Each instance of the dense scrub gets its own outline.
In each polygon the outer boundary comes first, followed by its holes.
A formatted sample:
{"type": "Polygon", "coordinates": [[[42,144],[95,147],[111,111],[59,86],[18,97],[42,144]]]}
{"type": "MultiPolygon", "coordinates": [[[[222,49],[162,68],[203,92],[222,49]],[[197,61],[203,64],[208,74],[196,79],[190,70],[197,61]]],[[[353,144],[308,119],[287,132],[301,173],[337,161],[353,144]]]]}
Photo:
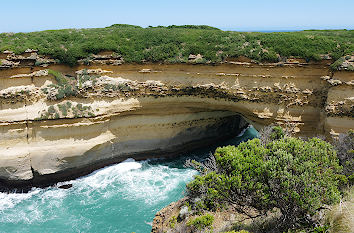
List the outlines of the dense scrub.
{"type": "Polygon", "coordinates": [[[268,61],[272,62],[280,60],[284,57],[293,56],[310,60],[320,60],[322,55],[329,55],[335,60],[354,52],[354,30],[334,30],[262,33],[254,32],[238,32],[224,31],[204,25],[198,26],[192,25],[142,28],[138,26],[116,24],[106,28],[52,30],[27,33],[0,33],[0,51],[11,50],[19,54],[29,48],[39,50],[39,53],[49,55],[65,63],[72,65],[76,64],[78,59],[86,58],[101,51],[113,51],[118,55],[122,56],[125,62],[159,62],[172,63],[187,62],[189,54],[201,54],[204,58],[199,62],[207,62],[218,63],[229,57],[245,56],[256,61],[268,61]]]}
{"type": "MultiPolygon", "coordinates": [[[[253,218],[269,215],[269,211],[279,212],[273,221],[277,223],[271,226],[274,232],[280,232],[301,227],[319,227],[319,219],[314,217],[324,206],[336,203],[341,199],[340,187],[347,183],[347,177],[353,175],[353,168],[348,166],[344,173],[337,156],[335,147],[319,138],[312,138],[307,140],[286,136],[280,127],[276,127],[269,133],[269,137],[264,144],[259,138],[242,143],[238,147],[232,146],[223,147],[216,150],[215,155],[203,164],[192,162],[193,166],[198,169],[200,173],[192,182],[187,185],[187,189],[190,200],[196,200],[193,208],[198,211],[202,210],[213,211],[230,205],[238,212],[253,218]]],[[[347,147],[343,149],[342,155],[348,152],[347,147]]]]}

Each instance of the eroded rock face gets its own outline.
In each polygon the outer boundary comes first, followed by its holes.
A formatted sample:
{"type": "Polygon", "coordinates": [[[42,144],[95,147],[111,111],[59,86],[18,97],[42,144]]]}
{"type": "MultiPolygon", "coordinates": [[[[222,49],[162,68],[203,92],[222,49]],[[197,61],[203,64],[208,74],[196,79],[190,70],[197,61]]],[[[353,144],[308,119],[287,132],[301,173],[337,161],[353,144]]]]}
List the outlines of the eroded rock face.
{"type": "Polygon", "coordinates": [[[69,67],[60,65],[52,65],[48,67],[65,75],[61,81],[44,68],[36,67],[24,67],[0,70],[0,179],[8,185],[22,185],[23,183],[44,184],[81,175],[108,164],[121,161],[128,157],[140,159],[156,156],[162,156],[197,147],[237,134],[247,122],[259,129],[266,125],[291,123],[298,134],[306,136],[321,134],[329,135],[344,132],[354,127],[353,112],[353,72],[342,71],[331,74],[328,65],[322,63],[307,65],[294,63],[278,66],[271,64],[265,65],[236,63],[213,66],[207,65],[132,65],[126,64],[118,66],[110,65],[69,67]]]}
{"type": "Polygon", "coordinates": [[[22,54],[15,54],[14,52],[10,51],[5,51],[1,53],[0,54],[0,70],[3,69],[22,67],[37,66],[46,67],[51,64],[55,64],[59,62],[58,61],[54,59],[47,57],[43,55],[39,55],[37,54],[37,50],[28,49],[22,54]]]}

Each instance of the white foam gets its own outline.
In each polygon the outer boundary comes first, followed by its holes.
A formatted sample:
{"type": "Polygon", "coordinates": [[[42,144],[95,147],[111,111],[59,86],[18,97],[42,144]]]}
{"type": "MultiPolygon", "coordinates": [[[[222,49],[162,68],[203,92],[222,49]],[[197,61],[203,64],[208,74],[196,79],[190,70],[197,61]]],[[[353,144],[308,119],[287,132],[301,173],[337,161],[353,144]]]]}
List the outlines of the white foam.
{"type": "Polygon", "coordinates": [[[55,200],[62,199],[67,195],[67,191],[63,189],[48,189],[50,190],[46,190],[41,196],[42,199],[45,200],[55,200]]]}
{"type": "Polygon", "coordinates": [[[38,222],[42,222],[46,220],[43,216],[43,212],[37,207],[41,204],[37,201],[33,201],[36,197],[40,195],[42,191],[38,188],[36,188],[27,193],[11,193],[7,194],[3,193],[0,193],[0,222],[23,223],[23,222],[28,223],[38,222]]]}
{"type": "Polygon", "coordinates": [[[93,193],[99,193],[104,198],[110,198],[115,196],[119,196],[128,200],[137,200],[145,202],[147,204],[155,204],[155,203],[166,199],[171,191],[177,188],[180,184],[182,190],[184,187],[184,183],[191,180],[196,171],[192,170],[184,170],[161,165],[149,165],[147,161],[137,162],[131,158],[121,163],[101,169],[86,177],[77,180],[73,182],[73,186],[76,187],[78,192],[86,196],[85,198],[81,200],[81,204],[92,204],[97,203],[97,198],[92,198],[94,197],[93,193]]]}
{"type": "Polygon", "coordinates": [[[38,194],[40,191],[40,189],[34,189],[27,193],[8,193],[10,194],[0,192],[0,211],[10,208],[12,208],[19,203],[25,200],[29,199],[34,195],[38,194]]]}
{"type": "Polygon", "coordinates": [[[247,130],[253,126],[249,125],[241,131],[236,137],[242,137],[247,130]]]}
{"type": "MultiPolygon", "coordinates": [[[[163,165],[151,165],[147,161],[137,162],[133,159],[129,159],[124,162],[101,169],[87,176],[76,180],[60,183],[55,187],[51,187],[44,189],[36,188],[27,193],[9,193],[11,194],[0,193],[0,223],[16,223],[20,224],[25,223],[32,223],[36,224],[65,216],[71,216],[68,211],[71,205],[76,206],[78,204],[83,208],[90,206],[97,206],[101,205],[103,199],[124,199],[130,201],[138,201],[147,205],[153,205],[169,198],[173,195],[178,195],[176,199],[180,197],[180,193],[177,194],[171,191],[178,189],[182,191],[185,187],[185,183],[191,180],[196,171],[189,169],[183,169],[173,168],[163,165]],[[70,184],[74,185],[69,189],[62,189],[58,188],[61,184],[70,184]],[[74,203],[66,202],[66,198],[74,203]]],[[[78,229],[82,227],[83,221],[90,228],[91,223],[81,215],[75,216],[70,220],[73,224],[72,227],[77,224],[78,229]]]]}
{"type": "Polygon", "coordinates": [[[143,201],[147,204],[152,205],[156,203],[164,200],[169,197],[169,193],[180,185],[183,190],[184,183],[191,179],[196,172],[192,170],[183,172],[176,168],[170,168],[166,166],[161,165],[155,166],[148,166],[148,167],[144,169],[132,170],[123,176],[118,176],[116,182],[120,183],[118,191],[122,195],[124,199],[131,200],[136,200],[143,201]]]}
{"type": "Polygon", "coordinates": [[[127,172],[135,169],[139,169],[142,167],[141,163],[136,162],[135,160],[130,158],[118,164],[103,168],[91,174],[90,175],[74,181],[74,184],[81,185],[89,186],[93,188],[102,189],[104,189],[113,182],[117,179],[117,176],[124,176],[127,172]]]}
{"type": "Polygon", "coordinates": [[[118,169],[119,173],[123,173],[131,170],[140,169],[142,166],[142,164],[137,162],[135,162],[135,160],[131,158],[124,161],[125,162],[120,163],[115,166],[115,169],[118,169]]]}

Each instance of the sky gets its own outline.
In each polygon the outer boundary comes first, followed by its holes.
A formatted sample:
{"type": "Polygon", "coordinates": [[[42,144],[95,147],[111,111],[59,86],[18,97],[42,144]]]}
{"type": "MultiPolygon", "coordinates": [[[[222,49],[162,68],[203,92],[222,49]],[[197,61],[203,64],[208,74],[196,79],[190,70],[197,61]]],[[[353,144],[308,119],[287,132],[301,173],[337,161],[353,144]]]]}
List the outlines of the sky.
{"type": "Polygon", "coordinates": [[[354,0],[247,0],[243,1],[235,0],[135,0],[11,0],[0,0],[1,11],[0,16],[0,32],[26,32],[52,29],[105,27],[114,24],[131,24],[145,27],[161,25],[165,26],[174,24],[179,25],[189,24],[214,26],[225,30],[252,31],[320,29],[354,29],[354,0]]]}

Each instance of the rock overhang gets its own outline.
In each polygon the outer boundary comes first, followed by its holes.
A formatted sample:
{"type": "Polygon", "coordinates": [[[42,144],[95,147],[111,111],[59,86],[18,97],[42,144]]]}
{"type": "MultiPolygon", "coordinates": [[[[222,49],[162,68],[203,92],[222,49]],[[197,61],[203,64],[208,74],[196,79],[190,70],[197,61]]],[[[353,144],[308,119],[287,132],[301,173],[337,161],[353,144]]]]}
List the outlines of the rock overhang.
{"type": "Polygon", "coordinates": [[[258,129],[270,124],[293,124],[294,131],[301,135],[312,136],[318,134],[335,134],[353,128],[353,104],[351,100],[353,93],[353,72],[340,72],[332,73],[324,64],[301,66],[295,65],[282,67],[251,64],[232,64],[215,66],[199,65],[163,65],[159,64],[139,65],[127,64],[119,66],[108,65],[71,67],[60,65],[53,65],[45,69],[24,67],[0,71],[0,101],[1,140],[0,147],[3,155],[1,159],[2,179],[14,183],[23,181],[29,183],[48,183],[52,180],[59,180],[92,171],[86,167],[98,167],[122,160],[128,156],[144,159],[144,154],[157,155],[174,154],[189,145],[194,148],[221,139],[220,134],[231,136],[238,131],[227,134],[228,125],[240,116],[258,129]],[[62,73],[67,81],[63,88],[71,87],[77,93],[57,98],[61,87],[54,76],[48,73],[48,68],[62,73]],[[335,85],[327,80],[340,80],[335,85]]]}

